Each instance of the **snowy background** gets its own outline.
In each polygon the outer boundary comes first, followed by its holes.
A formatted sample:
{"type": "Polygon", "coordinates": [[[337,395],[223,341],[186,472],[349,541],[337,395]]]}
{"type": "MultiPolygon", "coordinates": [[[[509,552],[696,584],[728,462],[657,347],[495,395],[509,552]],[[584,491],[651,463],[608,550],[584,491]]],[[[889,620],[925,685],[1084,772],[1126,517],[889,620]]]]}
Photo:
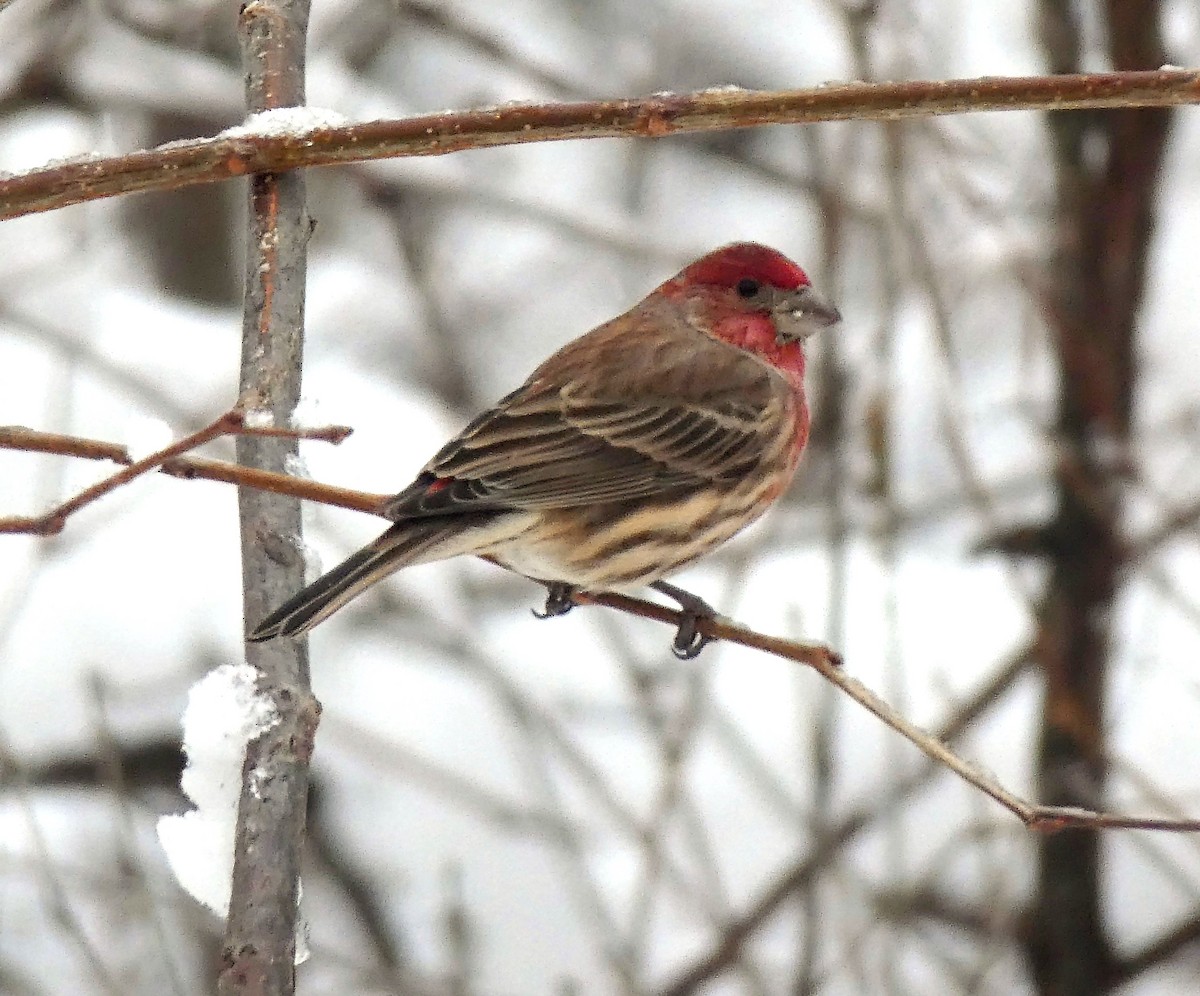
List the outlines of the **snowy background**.
{"type": "MultiPolygon", "coordinates": [[[[1043,569],[972,549],[993,532],[1049,513],[1055,368],[1037,287],[1051,241],[1052,163],[1042,119],[1032,114],[991,114],[903,124],[788,127],[665,140],[554,143],[312,171],[305,420],[354,426],[343,445],[303,444],[313,478],[375,493],[399,490],[443,440],[565,341],[624,309],[694,256],[730,240],[761,240],[797,259],[846,320],[813,345],[814,439],[798,482],[775,513],[679,582],[755,629],[833,643],[856,675],[916,720],[936,728],[1031,643],[1043,569]]],[[[322,703],[304,903],[314,955],[299,976],[301,993],[650,993],[710,951],[723,926],[810,859],[816,870],[766,922],[712,993],[828,992],[1034,992],[1022,947],[1038,842],[1008,815],[944,773],[897,801],[888,792],[925,764],[916,751],[799,667],[721,644],[690,664],[672,660],[669,628],[591,608],[539,623],[540,589],[479,562],[406,570],[312,635],[313,686],[322,703]],[[812,841],[859,810],[867,827],[816,859],[812,841]]],[[[152,829],[159,814],[178,811],[178,724],[189,686],[211,667],[243,659],[238,533],[232,488],[149,476],[74,517],[59,538],[0,538],[0,992],[210,992],[219,927],[172,879],[152,829]]],[[[883,2],[872,18],[852,2],[315,1],[310,36],[308,102],[359,120],[523,100],[563,100],[726,85],[782,89],[844,79],[999,75],[1043,72],[1033,3],[883,2]]],[[[0,422],[112,440],[141,455],[211,420],[236,400],[243,186],[107,200],[0,224],[0,422]]],[[[0,170],[13,171],[88,152],[114,153],[235,125],[243,116],[232,4],[206,0],[18,0],[0,13],[0,170]]],[[[1199,816],[1200,551],[1189,528],[1129,570],[1115,611],[1109,694],[1107,809],[1199,816]]],[[[1125,494],[1130,535],[1151,529],[1200,495],[1196,235],[1200,228],[1200,115],[1186,108],[1175,116],[1137,341],[1136,477],[1125,494]]],[[[1191,838],[1112,833],[1102,838],[1105,927],[1116,952],[1127,957],[1200,918],[1200,842],[1191,838]]],[[[958,743],[1018,793],[1031,798],[1041,685],[1035,668],[1010,679],[958,743]]],[[[38,512],[107,472],[104,465],[0,450],[0,515],[38,512]]],[[[380,530],[372,517],[315,507],[306,536],[328,567],[380,530]]],[[[1124,979],[1122,994],[1195,993],[1197,969],[1183,949],[1124,979]]],[[[1184,0],[1163,5],[1170,61],[1200,65],[1200,13],[1184,0]]],[[[1105,69],[1101,29],[1084,18],[1084,64],[1105,69]]]]}

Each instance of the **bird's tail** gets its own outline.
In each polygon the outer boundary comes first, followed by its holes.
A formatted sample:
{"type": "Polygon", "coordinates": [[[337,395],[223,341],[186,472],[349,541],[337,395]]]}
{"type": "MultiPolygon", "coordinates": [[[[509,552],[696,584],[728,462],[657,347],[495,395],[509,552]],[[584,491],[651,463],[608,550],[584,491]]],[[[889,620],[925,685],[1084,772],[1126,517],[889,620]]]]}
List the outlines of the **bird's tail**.
{"type": "Polygon", "coordinates": [[[263,619],[247,637],[250,642],[260,642],[280,636],[291,636],[303,633],[322,621],[371,585],[399,569],[424,559],[422,555],[451,534],[459,531],[460,525],[432,519],[423,521],[397,523],[374,541],[310,584],[263,619]]]}

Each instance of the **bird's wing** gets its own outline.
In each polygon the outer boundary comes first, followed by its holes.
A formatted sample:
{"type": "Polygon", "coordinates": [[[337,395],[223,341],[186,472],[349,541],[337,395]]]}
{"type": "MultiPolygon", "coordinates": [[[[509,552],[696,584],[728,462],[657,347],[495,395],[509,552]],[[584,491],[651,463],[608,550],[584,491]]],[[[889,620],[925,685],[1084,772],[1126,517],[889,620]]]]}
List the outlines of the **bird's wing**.
{"type": "Polygon", "coordinates": [[[535,380],[481,415],[432,459],[416,482],[385,505],[381,512],[394,519],[491,510],[561,508],[643,497],[739,480],[779,446],[777,405],[785,403],[764,369],[760,389],[717,397],[710,386],[698,397],[673,397],[639,392],[637,402],[600,396],[574,382],[556,390],[538,388],[535,380]]]}

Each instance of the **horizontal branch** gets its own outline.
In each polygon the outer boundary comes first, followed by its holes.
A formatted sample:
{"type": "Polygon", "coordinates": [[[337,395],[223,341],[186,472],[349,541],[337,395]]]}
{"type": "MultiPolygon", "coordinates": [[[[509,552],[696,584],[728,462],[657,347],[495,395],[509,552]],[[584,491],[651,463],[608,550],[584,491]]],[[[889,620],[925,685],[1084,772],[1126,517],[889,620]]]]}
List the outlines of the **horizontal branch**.
{"type": "Polygon", "coordinates": [[[223,461],[192,457],[178,457],[164,462],[160,468],[161,472],[182,479],[200,479],[233,484],[335,506],[373,515],[392,495],[374,494],[323,484],[307,479],[243,466],[223,461]]]}
{"type": "MultiPolygon", "coordinates": [[[[1006,789],[995,778],[953,752],[942,740],[913,723],[844,670],[839,654],[825,646],[765,635],[723,618],[697,620],[697,629],[706,636],[807,665],[931,758],[1004,807],[1032,830],[1047,833],[1075,827],[1200,832],[1200,819],[1173,819],[1104,813],[1072,807],[1044,806],[1028,802],[1006,789]]],[[[173,455],[165,460],[157,454],[125,470],[154,469],[185,479],[198,478],[264,490],[356,511],[378,514],[387,496],[356,491],[287,475],[248,468],[231,463],[173,455]]],[[[580,591],[572,595],[578,604],[603,606],[638,617],[678,627],[684,618],[678,609],[617,593],[580,591]]],[[[227,414],[199,433],[168,448],[176,451],[187,442],[202,436],[210,437],[219,429],[237,431],[237,412],[227,414]]],[[[330,438],[340,433],[326,429],[297,432],[302,437],[330,438]]]]}
{"type": "Polygon", "coordinates": [[[658,138],[671,135],[760,126],[842,120],[885,120],[992,111],[1168,106],[1200,102],[1200,71],[1167,70],[1032,77],[989,77],[965,80],[835,84],[806,89],[761,92],[720,87],[688,94],[657,94],[644,98],[564,103],[517,105],[336,126],[304,127],[305,116],[262,118],[262,128],[243,127],[211,137],[185,141],[114,157],[94,157],[61,163],[0,179],[0,220],[132,192],[173,189],[250,174],[405,156],[439,155],[464,150],[526,143],[609,137],[658,138]]]}

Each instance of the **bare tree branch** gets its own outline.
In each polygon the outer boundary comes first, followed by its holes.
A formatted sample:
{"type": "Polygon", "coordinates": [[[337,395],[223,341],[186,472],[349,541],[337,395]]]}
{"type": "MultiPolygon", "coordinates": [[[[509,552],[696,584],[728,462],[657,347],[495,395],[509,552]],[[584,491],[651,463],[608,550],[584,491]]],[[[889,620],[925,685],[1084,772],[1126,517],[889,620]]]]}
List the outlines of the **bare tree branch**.
{"type": "Polygon", "coordinates": [[[688,94],[658,94],[643,98],[558,104],[520,105],[327,127],[297,128],[286,134],[227,133],[112,157],[89,158],[42,168],[0,180],[0,220],[126,193],[173,189],[257,173],[403,156],[439,155],[466,150],[538,142],[628,136],[651,138],[735,128],[842,120],[887,120],[988,111],[1170,106],[1200,102],[1200,72],[1176,70],[1031,77],[992,77],[964,80],[842,84],[788,91],[753,91],[719,88],[688,94]]]}

